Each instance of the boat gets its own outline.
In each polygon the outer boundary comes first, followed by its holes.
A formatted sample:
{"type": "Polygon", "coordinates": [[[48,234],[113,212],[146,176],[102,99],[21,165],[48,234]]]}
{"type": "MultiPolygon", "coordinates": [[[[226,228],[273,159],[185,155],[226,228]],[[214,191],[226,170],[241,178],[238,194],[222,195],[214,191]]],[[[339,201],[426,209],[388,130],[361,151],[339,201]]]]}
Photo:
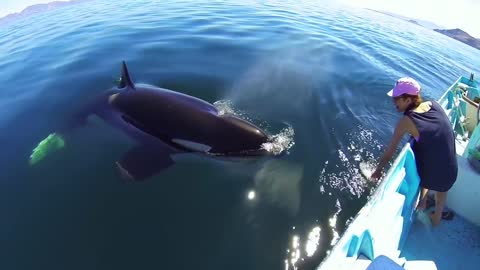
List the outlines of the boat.
{"type": "Polygon", "coordinates": [[[419,184],[420,180],[416,170],[415,157],[409,142],[405,144],[384,177],[365,204],[347,227],[342,236],[329,252],[317,269],[321,270],[364,269],[452,270],[457,269],[478,269],[480,261],[480,210],[476,207],[480,207],[480,108],[480,90],[478,82],[472,73],[469,78],[461,76],[451,85],[437,101],[445,111],[455,132],[455,140],[458,164],[458,176],[454,185],[448,192],[446,207],[450,213],[456,213],[452,220],[443,220],[437,227],[432,227],[427,211],[416,211],[420,190],[419,184]]]}

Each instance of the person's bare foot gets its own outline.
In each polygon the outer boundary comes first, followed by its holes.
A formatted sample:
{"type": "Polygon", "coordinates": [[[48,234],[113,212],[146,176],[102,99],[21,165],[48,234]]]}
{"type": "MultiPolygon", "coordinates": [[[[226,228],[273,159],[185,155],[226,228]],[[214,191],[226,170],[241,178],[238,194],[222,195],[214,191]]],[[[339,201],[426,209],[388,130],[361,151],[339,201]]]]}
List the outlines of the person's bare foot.
{"type": "Polygon", "coordinates": [[[440,224],[442,218],[441,214],[442,213],[438,214],[435,212],[434,212],[430,214],[430,218],[432,223],[432,226],[436,226],[440,224]]]}

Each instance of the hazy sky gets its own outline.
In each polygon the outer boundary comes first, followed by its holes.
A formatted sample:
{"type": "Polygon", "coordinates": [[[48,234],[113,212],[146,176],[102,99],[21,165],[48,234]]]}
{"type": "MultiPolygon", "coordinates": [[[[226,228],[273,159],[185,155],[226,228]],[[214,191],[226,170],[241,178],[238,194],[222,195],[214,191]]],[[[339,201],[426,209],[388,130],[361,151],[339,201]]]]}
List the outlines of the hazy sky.
{"type": "Polygon", "coordinates": [[[459,28],[465,31],[475,37],[480,38],[480,0],[338,0],[344,3],[361,7],[366,7],[378,10],[387,11],[413,18],[426,20],[447,28],[459,28]]]}
{"type": "MultiPolygon", "coordinates": [[[[480,39],[480,0],[335,0],[343,3],[361,7],[366,7],[374,9],[387,11],[414,18],[427,20],[442,26],[449,28],[459,28],[480,39]]],[[[0,0],[0,18],[10,13],[22,11],[25,7],[33,4],[50,2],[54,0],[0,0]]],[[[323,0],[316,0],[320,2],[323,0]]]]}
{"type": "Polygon", "coordinates": [[[52,1],[46,0],[1,0],[0,9],[0,17],[2,17],[11,13],[19,12],[23,10],[25,8],[31,5],[40,3],[44,3],[53,2],[53,0],[52,1]]]}

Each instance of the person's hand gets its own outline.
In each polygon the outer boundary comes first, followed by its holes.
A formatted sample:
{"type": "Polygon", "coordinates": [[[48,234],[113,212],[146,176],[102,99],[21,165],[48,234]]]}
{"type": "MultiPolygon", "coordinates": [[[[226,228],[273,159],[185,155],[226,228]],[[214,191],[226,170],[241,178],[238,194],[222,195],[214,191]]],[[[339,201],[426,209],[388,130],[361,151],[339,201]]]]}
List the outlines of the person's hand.
{"type": "Polygon", "coordinates": [[[382,175],[382,170],[379,168],[377,168],[373,173],[370,178],[373,180],[377,181],[382,175]]]}

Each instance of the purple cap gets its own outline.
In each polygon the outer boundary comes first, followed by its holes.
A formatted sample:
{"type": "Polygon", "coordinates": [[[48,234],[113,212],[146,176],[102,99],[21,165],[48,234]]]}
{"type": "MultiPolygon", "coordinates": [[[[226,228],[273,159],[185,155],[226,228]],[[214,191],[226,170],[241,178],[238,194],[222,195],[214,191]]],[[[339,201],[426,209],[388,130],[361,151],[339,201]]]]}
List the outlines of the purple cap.
{"type": "Polygon", "coordinates": [[[407,77],[404,77],[399,79],[396,83],[395,87],[387,93],[387,95],[393,97],[397,97],[403,94],[414,95],[418,95],[421,89],[420,85],[417,81],[411,78],[407,77]]]}

